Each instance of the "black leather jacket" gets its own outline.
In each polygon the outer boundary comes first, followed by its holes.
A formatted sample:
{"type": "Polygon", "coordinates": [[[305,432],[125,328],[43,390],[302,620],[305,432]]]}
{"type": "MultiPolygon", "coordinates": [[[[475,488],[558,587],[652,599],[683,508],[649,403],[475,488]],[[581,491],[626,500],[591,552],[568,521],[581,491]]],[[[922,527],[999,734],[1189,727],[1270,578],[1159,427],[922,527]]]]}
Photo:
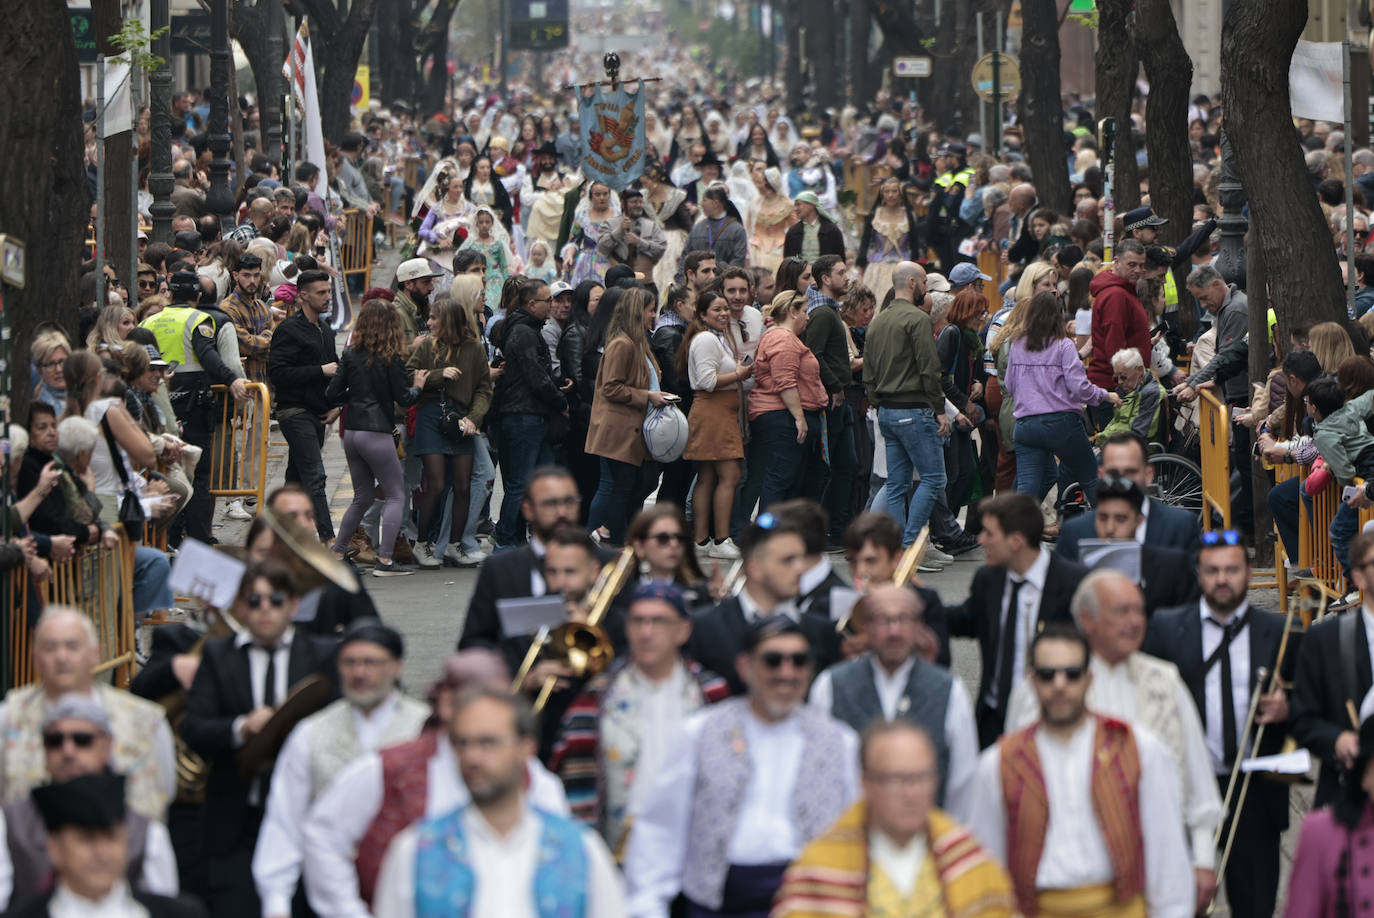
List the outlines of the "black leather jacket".
{"type": "Polygon", "coordinates": [[[575,385],[566,394],[569,402],[570,416],[575,421],[579,421],[585,427],[589,420],[590,402],[584,402],[581,397],[583,390],[583,371],[582,366],[583,344],[586,328],[574,319],[565,326],[556,349],[562,375],[566,379],[571,379],[575,385]]]}
{"type": "Polygon", "coordinates": [[[355,350],[348,350],[340,361],[338,370],[331,380],[326,395],[330,405],[344,405],[344,427],[348,430],[376,431],[390,433],[395,427],[394,405],[410,406],[418,400],[420,393],[418,388],[407,385],[407,373],[402,360],[398,358],[388,363],[367,364],[365,355],[355,350]]]}
{"type": "Polygon", "coordinates": [[[495,411],[504,414],[528,414],[547,415],[564,411],[567,403],[552,372],[552,359],[541,332],[543,322],[524,310],[515,309],[494,329],[493,344],[500,350],[505,362],[504,370],[496,382],[493,403],[495,411]]]}
{"type": "Polygon", "coordinates": [[[680,406],[684,412],[689,411],[693,392],[687,372],[679,374],[677,367],[677,355],[685,336],[686,326],[665,324],[654,331],[651,337],[651,347],[659,366],[661,390],[678,395],[683,401],[680,406]]]}

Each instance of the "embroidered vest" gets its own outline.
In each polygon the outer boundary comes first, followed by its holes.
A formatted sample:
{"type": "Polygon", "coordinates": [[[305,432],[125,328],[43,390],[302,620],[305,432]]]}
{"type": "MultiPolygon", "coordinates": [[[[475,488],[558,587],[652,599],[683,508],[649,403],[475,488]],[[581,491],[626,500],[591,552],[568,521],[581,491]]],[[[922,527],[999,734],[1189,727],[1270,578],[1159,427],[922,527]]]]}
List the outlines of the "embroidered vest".
{"type": "MultiPolygon", "coordinates": [[[[55,878],[47,847],[47,833],[40,815],[29,798],[7,804],[3,809],[6,822],[6,842],[13,870],[13,884],[8,906],[11,911],[33,899],[53,891],[55,878]]],[[[131,811],[126,818],[128,845],[128,862],[125,876],[132,889],[144,889],[143,868],[149,820],[131,811]]]]}
{"type": "Polygon", "coordinates": [[[866,918],[926,918],[930,916],[947,914],[943,893],[933,857],[928,853],[919,866],[915,885],[909,894],[903,896],[883,869],[875,864],[871,864],[866,892],[867,900],[866,918]]]}
{"type": "MultiPolygon", "coordinates": [[[[470,914],[477,880],[472,871],[462,820],[466,806],[443,816],[422,821],[417,827],[417,846],[415,872],[415,918],[465,918],[470,914]]],[[[532,892],[537,914],[542,918],[582,918],[586,911],[588,862],[579,823],[535,809],[542,826],[532,892]]]]}
{"type": "MultiPolygon", "coordinates": [[[[754,768],[743,731],[749,703],[747,698],[731,698],[708,708],[696,755],[696,770],[682,890],[694,903],[716,910],[722,906],[725,877],[729,869],[728,848],[754,768]]],[[[842,814],[849,802],[846,798],[843,767],[846,751],[842,738],[846,729],[827,715],[804,706],[797,711],[805,744],[792,796],[792,817],[802,846],[817,836],[842,814]]]]}
{"type": "MultiPolygon", "coordinates": [[[[162,706],[97,681],[92,688],[95,697],[110,717],[113,741],[111,769],[127,776],[126,796],[129,808],[145,817],[162,821],[170,798],[161,783],[155,748],[159,728],[166,723],[162,706]]],[[[41,724],[50,702],[39,685],[35,684],[11,690],[5,698],[7,724],[1,755],[5,803],[27,798],[32,788],[48,782],[41,736],[41,724]]]]}
{"type": "MultiPolygon", "coordinates": [[[[345,699],[341,699],[303,721],[302,725],[309,724],[311,785],[313,793],[317,794],[347,765],[365,752],[358,738],[351,704],[345,699]]],[[[409,741],[418,736],[430,713],[429,706],[403,695],[398,695],[396,707],[379,740],[378,749],[409,741]]]]}
{"type": "MultiPolygon", "coordinates": [[[[939,805],[944,804],[944,789],[948,773],[949,751],[944,729],[953,676],[948,671],[917,658],[910,672],[906,688],[898,704],[897,717],[924,728],[934,745],[937,753],[940,780],[939,805]]],[[[875,674],[872,654],[867,654],[840,664],[830,670],[832,683],[832,715],[861,733],[871,722],[882,720],[884,715],[874,680],[875,674]]]]}
{"type": "Polygon", "coordinates": [[[381,807],[359,844],[356,859],[360,896],[371,905],[382,860],[392,839],[404,829],[424,817],[428,791],[428,762],[435,754],[440,734],[437,729],[423,731],[415,740],[380,751],[384,795],[381,807]]]}
{"type": "MultiPolygon", "coordinates": [[[[1140,772],[1138,750],[1128,724],[1095,715],[1091,787],[1094,809],[1114,870],[1115,899],[1121,904],[1144,892],[1144,848],[1138,795],[1140,772]]],[[[1036,723],[1002,738],[1000,742],[1000,770],[1007,815],[1007,865],[1021,912],[1030,916],[1036,913],[1036,877],[1049,823],[1049,806],[1042,768],[1035,741],[1036,723]]]]}
{"type": "MultiPolygon", "coordinates": [[[[1185,744],[1177,706],[1178,690],[1181,679],[1174,665],[1142,653],[1135,653],[1128,659],[1127,666],[1135,690],[1136,720],[1162,740],[1170,751],[1178,768],[1180,782],[1187,773],[1185,744]]],[[[1180,799],[1187,800],[1186,791],[1180,799]]]]}

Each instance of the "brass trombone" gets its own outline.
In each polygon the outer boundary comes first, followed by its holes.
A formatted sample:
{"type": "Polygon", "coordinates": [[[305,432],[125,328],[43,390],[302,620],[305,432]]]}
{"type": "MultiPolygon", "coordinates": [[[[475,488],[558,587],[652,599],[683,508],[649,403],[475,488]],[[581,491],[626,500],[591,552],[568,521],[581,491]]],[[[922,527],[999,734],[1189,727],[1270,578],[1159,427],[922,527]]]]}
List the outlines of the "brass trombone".
{"type": "MultiPolygon", "coordinates": [[[[517,693],[540,656],[563,662],[579,677],[595,675],[605,670],[615,656],[610,638],[600,624],[611,604],[637,566],[637,560],[632,547],[626,547],[617,560],[604,566],[587,596],[589,611],[585,622],[569,621],[551,630],[545,626],[537,632],[514,680],[511,691],[517,693]]],[[[536,714],[544,708],[557,683],[557,677],[550,676],[544,683],[534,703],[536,714]]]]}

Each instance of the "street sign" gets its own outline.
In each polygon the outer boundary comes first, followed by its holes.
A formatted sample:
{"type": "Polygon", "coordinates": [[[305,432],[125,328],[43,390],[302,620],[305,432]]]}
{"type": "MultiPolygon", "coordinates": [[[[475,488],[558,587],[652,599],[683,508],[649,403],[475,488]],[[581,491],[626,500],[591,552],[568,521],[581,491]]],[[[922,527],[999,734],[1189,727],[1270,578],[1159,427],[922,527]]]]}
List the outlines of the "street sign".
{"type": "Polygon", "coordinates": [[[97,56],[95,33],[93,22],[92,13],[89,9],[68,10],[78,61],[82,63],[95,63],[97,56]]]}
{"type": "Polygon", "coordinates": [[[171,53],[176,54],[204,54],[209,53],[211,26],[209,13],[197,11],[189,11],[172,16],[169,34],[171,53]]]}
{"type": "Polygon", "coordinates": [[[908,78],[924,78],[932,75],[932,59],[927,56],[918,56],[916,57],[899,57],[894,59],[894,76],[908,78]]]}
{"type": "Polygon", "coordinates": [[[1018,97],[1021,86],[1018,59],[1008,54],[994,51],[984,55],[975,65],[972,71],[972,85],[976,94],[985,102],[1009,101],[1018,97]],[[993,58],[998,58],[998,77],[1001,84],[1000,93],[994,95],[993,58]]]}
{"type": "Polygon", "coordinates": [[[565,48],[569,41],[569,25],[568,0],[512,0],[510,8],[509,33],[510,49],[543,51],[565,48]]]}

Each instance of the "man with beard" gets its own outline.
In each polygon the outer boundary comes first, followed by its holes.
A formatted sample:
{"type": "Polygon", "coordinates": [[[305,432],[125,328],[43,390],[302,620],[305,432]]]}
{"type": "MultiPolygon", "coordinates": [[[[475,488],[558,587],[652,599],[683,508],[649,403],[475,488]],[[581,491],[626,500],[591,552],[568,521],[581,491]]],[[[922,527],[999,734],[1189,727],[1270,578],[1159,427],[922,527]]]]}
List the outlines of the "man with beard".
{"type": "Polygon", "coordinates": [[[290,916],[304,858],[304,827],[310,804],[339,771],[362,754],[416,738],[430,715],[430,706],[401,694],[397,686],[403,667],[403,642],[400,633],[373,618],[354,621],[339,644],[337,663],[344,697],[304,720],[290,733],[276,761],[252,867],[255,884],[267,918],[290,916]]]}
{"type": "Polygon", "coordinates": [[[858,796],[858,738],[850,727],[803,703],[814,667],[811,644],[799,623],[782,614],[753,621],[735,662],[749,694],[712,705],[691,716],[667,755],[635,817],[625,863],[631,918],[667,918],[672,900],[680,893],[688,900],[688,915],[760,918],[768,914],[785,869],[806,844],[831,825],[858,796]]]}
{"type": "Polygon", "coordinates": [[[435,918],[454,915],[502,916],[506,918],[533,918],[537,915],[581,915],[590,918],[621,918],[625,913],[624,892],[609,852],[600,837],[580,824],[530,805],[525,788],[526,760],[535,745],[535,718],[526,703],[496,689],[474,688],[456,697],[450,731],[462,779],[472,797],[470,805],[423,820],[395,837],[382,864],[373,911],[377,918],[435,918]]]}
{"type": "Polygon", "coordinates": [[[1039,703],[1039,721],[1022,730],[1006,735],[980,758],[975,781],[974,812],[968,826],[1010,873],[1020,913],[1048,918],[1088,914],[1111,918],[1142,916],[1185,918],[1194,914],[1194,887],[1173,761],[1163,743],[1147,730],[1088,711],[1085,699],[1092,680],[1088,642],[1071,622],[1050,622],[1031,640],[1028,661],[1039,703]]]}
{"type": "Polygon", "coordinates": [[[399,265],[396,272],[397,288],[393,303],[402,320],[404,340],[408,347],[415,341],[428,317],[431,296],[435,283],[434,278],[441,276],[426,257],[408,259],[399,265]]]}
{"type": "MultiPolygon", "coordinates": [[[[268,379],[268,358],[276,322],[267,304],[257,296],[263,282],[262,262],[258,254],[244,253],[238,257],[232,272],[233,291],[218,305],[233,323],[245,374],[249,381],[266,383],[268,379]]],[[[249,520],[253,515],[244,507],[242,498],[229,500],[226,514],[230,519],[249,520]]],[[[243,460],[246,468],[250,470],[257,467],[253,438],[246,436],[243,460]]],[[[244,422],[252,423],[252,407],[250,403],[244,422]]]]}
{"type": "MultiPolygon", "coordinates": [[[[1204,533],[1196,567],[1202,596],[1201,602],[1155,612],[1141,650],[1176,665],[1201,715],[1212,768],[1223,796],[1237,756],[1265,755],[1279,752],[1286,734],[1290,706],[1282,688],[1260,696],[1254,726],[1268,725],[1264,744],[1255,750],[1253,732],[1242,736],[1252,692],[1262,684],[1267,692],[1283,639],[1284,619],[1276,613],[1251,607],[1246,596],[1252,568],[1246,550],[1235,530],[1204,533]]],[[[1234,915],[1271,915],[1274,911],[1280,872],[1280,840],[1289,823],[1289,793],[1287,784],[1259,779],[1252,782],[1240,812],[1223,813],[1223,839],[1230,830],[1230,819],[1240,819],[1225,880],[1227,899],[1234,915]]]]}
{"type": "Polygon", "coordinates": [[[645,213],[643,191],[632,186],[622,193],[623,212],[619,222],[610,233],[603,234],[598,243],[598,251],[616,262],[630,266],[633,270],[647,277],[652,276],[654,267],[666,250],[667,240],[663,228],[645,213]]]}
{"type": "Polygon", "coordinates": [[[522,185],[520,194],[521,206],[529,208],[530,217],[526,229],[526,238],[530,240],[538,239],[551,240],[557,239],[563,214],[565,195],[579,183],[570,177],[559,164],[557,147],[553,141],[547,141],[535,151],[535,165],[522,185]]]}

